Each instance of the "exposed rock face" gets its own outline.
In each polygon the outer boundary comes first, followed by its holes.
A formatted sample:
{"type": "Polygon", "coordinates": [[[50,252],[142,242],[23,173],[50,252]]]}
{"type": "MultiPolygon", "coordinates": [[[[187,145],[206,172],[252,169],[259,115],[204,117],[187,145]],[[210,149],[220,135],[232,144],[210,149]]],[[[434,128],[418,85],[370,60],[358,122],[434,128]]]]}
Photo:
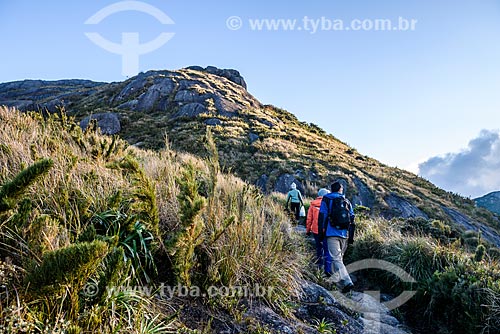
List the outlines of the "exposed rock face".
{"type": "Polygon", "coordinates": [[[500,215],[500,191],[495,191],[497,192],[492,192],[486,195],[479,198],[474,199],[475,203],[476,201],[477,206],[485,208],[495,213],[500,215]]]}
{"type": "MultiPolygon", "coordinates": [[[[14,106],[22,110],[41,110],[54,112],[61,108],[80,119],[93,113],[104,133],[119,133],[133,145],[154,149],[162,147],[164,143],[163,133],[171,131],[174,148],[198,154],[195,137],[202,135],[204,126],[224,126],[215,129],[221,144],[221,164],[231,168],[239,176],[258,185],[264,192],[277,191],[287,194],[291,183],[295,182],[303,195],[315,196],[318,190],[311,187],[327,187],[336,178],[341,178],[345,189],[352,202],[372,208],[372,213],[377,214],[381,211],[386,218],[399,217],[423,217],[427,219],[427,215],[405,198],[412,198],[414,189],[423,196],[422,207],[432,203],[441,203],[438,192],[419,191],[418,182],[415,187],[403,187],[396,192],[400,195],[387,194],[392,185],[388,185],[380,175],[386,175],[386,167],[379,163],[360,156],[353,150],[315,126],[304,124],[287,112],[270,105],[263,105],[247,91],[245,81],[237,70],[193,66],[184,69],[172,71],[164,70],[141,73],[123,82],[102,83],[85,80],[63,80],[53,81],[27,80],[0,84],[0,105],[14,106]],[[201,122],[195,125],[193,121],[201,122]]],[[[487,220],[491,227],[498,223],[498,218],[484,217],[471,213],[478,223],[474,223],[459,212],[460,206],[452,205],[447,214],[455,221],[466,229],[472,229],[487,220]]],[[[500,244],[493,229],[485,225],[482,229],[485,236],[500,244]]],[[[398,174],[406,184],[413,184],[414,178],[399,170],[398,174]]],[[[81,122],[84,127],[89,123],[87,118],[81,122]]]]}
{"type": "Polygon", "coordinates": [[[117,115],[113,113],[99,113],[84,118],[80,123],[80,127],[84,130],[86,129],[91,119],[95,119],[97,122],[97,124],[103,134],[111,135],[119,133],[121,131],[121,127],[119,119],[117,115]]]}
{"type": "Polygon", "coordinates": [[[353,292],[348,298],[350,302],[354,302],[359,310],[364,310],[360,318],[356,319],[346,312],[347,304],[343,306],[343,301],[339,300],[335,297],[338,293],[334,294],[322,287],[311,282],[304,282],[303,289],[303,294],[301,300],[301,305],[294,314],[301,320],[314,319],[324,319],[337,329],[337,333],[364,333],[403,334],[408,333],[396,318],[392,316],[386,306],[385,306],[368,294],[357,292],[353,292]]]}
{"type": "Polygon", "coordinates": [[[422,217],[428,219],[429,217],[423,212],[418,208],[409,202],[402,198],[394,194],[390,194],[384,198],[385,201],[391,209],[392,211],[385,214],[387,218],[398,217],[407,218],[418,217],[422,217]]]}
{"type": "Polygon", "coordinates": [[[262,174],[259,179],[256,181],[255,185],[259,188],[260,188],[263,193],[267,193],[268,191],[267,187],[267,183],[269,179],[269,178],[266,174],[262,174]]]}
{"type": "Polygon", "coordinates": [[[73,106],[84,107],[88,104],[104,104],[108,107],[148,113],[153,112],[165,112],[170,115],[172,119],[179,117],[194,117],[202,113],[210,113],[226,117],[234,117],[237,112],[244,109],[261,107],[261,103],[246,91],[246,83],[238,71],[229,69],[221,69],[211,66],[205,68],[195,66],[177,71],[149,71],[138,75],[122,83],[114,83],[108,84],[83,80],[66,80],[52,81],[30,80],[0,84],[0,104],[19,108],[21,110],[47,110],[54,113],[60,106],[71,112],[73,106]],[[101,88],[117,92],[112,96],[95,94],[101,88]]]}
{"type": "Polygon", "coordinates": [[[359,178],[355,177],[354,176],[353,181],[357,190],[357,195],[353,196],[352,201],[353,205],[362,205],[366,207],[372,208],[374,206],[375,200],[374,196],[372,192],[359,178]]]}
{"type": "Polygon", "coordinates": [[[200,103],[189,103],[180,107],[179,111],[172,115],[172,118],[185,117],[192,118],[204,113],[207,113],[208,111],[204,105],[200,103]]]}
{"type": "Polygon", "coordinates": [[[310,324],[319,318],[308,315],[306,308],[315,306],[317,310],[321,310],[328,315],[325,320],[331,322],[338,334],[357,333],[363,333],[362,323],[338,308],[340,306],[326,289],[312,283],[309,289],[309,283],[305,283],[305,288],[314,295],[304,294],[303,300],[298,301],[299,307],[296,313],[297,318],[285,317],[258,300],[243,300],[240,306],[244,310],[239,321],[235,321],[234,317],[222,311],[215,314],[213,308],[208,308],[199,301],[195,300],[190,303],[186,303],[179,311],[179,319],[190,328],[199,328],[200,324],[205,324],[210,318],[211,324],[211,333],[230,334],[266,332],[264,333],[297,334],[319,334],[315,325],[310,324]],[[320,298],[324,298],[327,302],[323,302],[320,298]]]}
{"type": "Polygon", "coordinates": [[[303,289],[303,294],[301,300],[301,306],[296,310],[295,315],[303,321],[309,321],[313,319],[323,319],[327,322],[333,324],[333,327],[337,329],[337,333],[347,334],[348,333],[363,333],[363,327],[362,323],[345,312],[340,304],[332,295],[328,290],[316,284],[309,282],[305,282],[303,289]]]}
{"type": "Polygon", "coordinates": [[[226,117],[233,117],[238,111],[251,107],[261,107],[260,103],[246,91],[243,79],[237,71],[233,70],[219,69],[212,67],[205,68],[194,66],[183,70],[175,71],[148,71],[128,80],[118,94],[111,99],[111,105],[122,109],[143,112],[163,111],[171,114],[171,119],[182,117],[195,117],[203,113],[209,113],[226,117]],[[216,80],[215,78],[206,77],[206,72],[220,77],[216,80]]]}
{"type": "Polygon", "coordinates": [[[262,305],[255,305],[243,315],[243,318],[249,322],[256,321],[263,324],[273,332],[271,333],[282,334],[311,333],[319,333],[318,331],[310,327],[303,323],[297,322],[292,322],[282,317],[275,312],[270,308],[266,306],[262,305]]]}
{"type": "Polygon", "coordinates": [[[291,189],[290,186],[293,183],[297,184],[296,185],[298,190],[300,190],[303,195],[304,193],[304,189],[302,185],[295,177],[290,174],[284,174],[279,177],[278,178],[276,182],[274,187],[274,191],[284,193],[286,194],[291,189]]]}
{"type": "Polygon", "coordinates": [[[480,230],[483,238],[497,247],[500,247],[500,235],[494,230],[490,227],[485,225],[476,223],[476,222],[466,215],[454,209],[442,206],[442,208],[449,217],[454,221],[462,226],[467,230],[477,231],[480,230]]]}
{"type": "Polygon", "coordinates": [[[50,112],[56,112],[58,107],[68,107],[73,99],[94,93],[98,87],[105,85],[105,83],[95,82],[87,80],[76,80],[61,80],[55,81],[29,80],[10,82],[0,84],[0,105],[5,105],[18,108],[20,110],[47,110],[50,112]]]}
{"type": "Polygon", "coordinates": [[[394,316],[390,315],[390,312],[387,307],[378,300],[377,300],[371,295],[366,293],[354,292],[350,297],[350,299],[359,304],[360,309],[364,310],[359,320],[363,323],[363,333],[384,334],[406,334],[408,333],[394,316]]]}
{"type": "Polygon", "coordinates": [[[8,107],[12,107],[16,108],[20,110],[28,110],[32,105],[33,107],[33,100],[3,100],[2,99],[1,104],[6,106],[8,107]]]}
{"type": "Polygon", "coordinates": [[[246,89],[247,87],[246,83],[244,79],[237,70],[231,69],[220,69],[216,67],[212,66],[207,66],[209,67],[204,68],[200,66],[191,66],[186,68],[202,72],[206,72],[217,75],[223,77],[224,77],[246,89]]]}
{"type": "Polygon", "coordinates": [[[127,84],[120,92],[117,96],[113,98],[112,102],[116,103],[121,101],[128,100],[138,95],[138,93],[141,93],[147,82],[147,74],[140,72],[135,78],[129,79],[127,84]]]}
{"type": "Polygon", "coordinates": [[[470,218],[456,210],[442,206],[442,208],[448,216],[449,216],[457,223],[463,226],[465,229],[470,230],[476,230],[476,228],[473,222],[470,218]]]}
{"type": "Polygon", "coordinates": [[[297,307],[293,310],[295,318],[285,317],[277,313],[268,306],[256,300],[252,302],[244,301],[244,311],[241,321],[237,322],[226,314],[218,312],[216,317],[211,316],[211,311],[200,305],[193,305],[187,304],[180,312],[180,317],[183,322],[194,328],[201,323],[205,323],[207,319],[213,319],[212,326],[213,333],[223,333],[232,334],[261,332],[256,329],[265,329],[265,333],[288,334],[320,334],[314,322],[323,319],[325,323],[330,324],[337,334],[363,334],[367,333],[380,334],[404,334],[408,333],[396,318],[392,316],[387,308],[371,296],[360,292],[354,292],[347,298],[352,302],[356,303],[364,313],[360,313],[350,310],[337,299],[338,291],[334,294],[321,286],[308,281],[302,281],[303,292],[297,302],[297,307]]]}
{"type": "Polygon", "coordinates": [[[165,98],[169,98],[175,87],[174,82],[169,78],[162,79],[160,78],[155,78],[154,84],[150,86],[146,92],[140,96],[136,109],[147,112],[153,110],[156,104],[161,103],[161,101],[165,102],[165,98]]]}

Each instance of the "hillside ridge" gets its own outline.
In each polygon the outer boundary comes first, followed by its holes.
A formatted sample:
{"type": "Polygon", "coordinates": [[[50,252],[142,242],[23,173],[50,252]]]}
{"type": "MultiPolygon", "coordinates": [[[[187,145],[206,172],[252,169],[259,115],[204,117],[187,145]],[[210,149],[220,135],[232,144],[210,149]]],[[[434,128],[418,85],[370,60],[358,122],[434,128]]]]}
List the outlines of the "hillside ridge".
{"type": "Polygon", "coordinates": [[[487,194],[483,196],[474,199],[475,203],[480,207],[486,208],[494,213],[499,214],[500,216],[500,191],[495,191],[487,194]]]}
{"type": "Polygon", "coordinates": [[[401,169],[390,167],[359,152],[315,125],[300,121],[292,114],[282,109],[261,103],[247,91],[245,81],[238,71],[208,67],[191,66],[180,70],[155,70],[145,72],[122,82],[100,83],[85,80],[31,81],[0,84],[0,103],[24,110],[43,110],[56,113],[61,108],[81,121],[80,125],[86,127],[91,118],[96,119],[103,132],[110,135],[117,134],[136,147],[159,149],[165,146],[165,135],[174,149],[200,155],[207,126],[211,128],[218,148],[221,166],[247,181],[256,185],[265,193],[279,192],[285,193],[293,181],[306,196],[314,197],[318,188],[326,186],[334,180],[340,180],[354,204],[369,207],[373,215],[380,215],[386,218],[401,218],[438,219],[452,226],[458,234],[469,230],[483,232],[484,238],[494,245],[500,246],[499,217],[479,207],[471,200],[440,189],[421,177],[401,169]]]}

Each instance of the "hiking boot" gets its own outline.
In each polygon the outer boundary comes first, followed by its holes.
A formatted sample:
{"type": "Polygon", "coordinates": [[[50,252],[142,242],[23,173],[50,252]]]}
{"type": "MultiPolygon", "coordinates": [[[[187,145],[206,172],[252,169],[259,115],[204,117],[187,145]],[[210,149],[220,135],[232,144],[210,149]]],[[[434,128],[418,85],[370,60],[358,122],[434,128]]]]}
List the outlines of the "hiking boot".
{"type": "Polygon", "coordinates": [[[344,293],[348,293],[353,290],[354,286],[351,282],[350,284],[347,285],[342,288],[341,292],[344,293]]]}

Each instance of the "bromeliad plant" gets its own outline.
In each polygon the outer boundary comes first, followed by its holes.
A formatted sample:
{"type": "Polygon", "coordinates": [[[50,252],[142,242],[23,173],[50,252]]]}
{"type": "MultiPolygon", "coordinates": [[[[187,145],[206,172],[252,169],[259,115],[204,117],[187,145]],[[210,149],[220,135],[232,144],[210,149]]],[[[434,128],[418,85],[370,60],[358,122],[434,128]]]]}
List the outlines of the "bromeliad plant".
{"type": "Polygon", "coordinates": [[[115,246],[123,248],[124,252],[125,260],[130,260],[132,265],[132,272],[135,278],[139,282],[143,278],[149,283],[151,280],[150,274],[156,272],[156,268],[152,251],[152,244],[154,237],[152,233],[146,229],[145,225],[140,221],[136,220],[134,216],[130,216],[119,210],[110,210],[95,215],[93,221],[96,226],[97,238],[101,237],[115,246]]]}
{"type": "Polygon", "coordinates": [[[121,172],[130,182],[133,186],[129,192],[124,194],[118,193],[109,198],[108,203],[113,208],[94,215],[90,229],[94,228],[96,232],[96,237],[105,239],[113,246],[124,248],[125,260],[130,260],[132,273],[136,282],[140,284],[144,278],[146,283],[151,283],[152,275],[156,275],[157,271],[154,259],[154,252],[155,242],[159,237],[158,225],[159,221],[156,200],[155,186],[153,182],[144,172],[136,158],[131,155],[127,155],[123,159],[107,166],[121,172]]]}

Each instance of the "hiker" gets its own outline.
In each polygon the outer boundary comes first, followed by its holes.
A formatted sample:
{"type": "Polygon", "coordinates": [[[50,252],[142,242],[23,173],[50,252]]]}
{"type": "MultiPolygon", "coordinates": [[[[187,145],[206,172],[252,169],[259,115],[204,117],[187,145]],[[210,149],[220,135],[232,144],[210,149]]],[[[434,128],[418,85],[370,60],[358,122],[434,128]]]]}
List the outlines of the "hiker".
{"type": "Polygon", "coordinates": [[[310,235],[311,231],[315,241],[316,251],[316,263],[319,267],[324,266],[324,271],[326,276],[329,277],[331,276],[331,260],[330,255],[328,249],[327,243],[323,235],[318,228],[318,220],[320,209],[321,204],[323,196],[329,193],[328,189],[322,188],[318,192],[318,197],[311,202],[307,213],[306,224],[306,235],[310,235]]]}
{"type": "Polygon", "coordinates": [[[288,192],[287,196],[285,209],[286,208],[288,211],[288,204],[290,201],[290,208],[295,215],[295,217],[297,221],[299,220],[300,210],[301,206],[303,206],[303,202],[302,197],[300,191],[296,188],[296,184],[292,183],[290,187],[292,189],[288,192]]]}
{"type": "Polygon", "coordinates": [[[324,195],[321,203],[318,224],[323,233],[326,238],[328,248],[332,263],[332,269],[334,280],[343,293],[350,292],[353,288],[353,283],[343,263],[343,256],[347,248],[348,243],[353,244],[355,227],[354,222],[354,214],[351,203],[347,200],[343,194],[343,186],[338,181],[331,184],[331,193],[324,195]]]}

